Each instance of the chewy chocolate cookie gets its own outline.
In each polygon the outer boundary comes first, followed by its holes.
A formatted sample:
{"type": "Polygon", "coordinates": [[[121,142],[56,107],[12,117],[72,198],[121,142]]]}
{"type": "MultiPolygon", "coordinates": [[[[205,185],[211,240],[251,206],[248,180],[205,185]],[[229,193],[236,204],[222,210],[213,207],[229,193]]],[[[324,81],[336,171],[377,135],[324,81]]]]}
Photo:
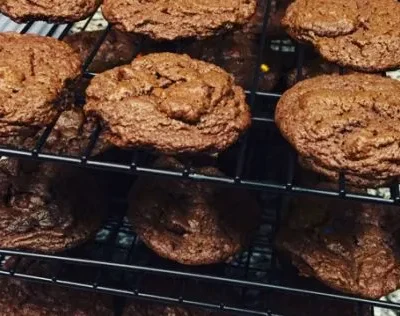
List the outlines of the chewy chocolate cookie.
{"type": "Polygon", "coordinates": [[[363,185],[376,187],[388,183],[400,175],[400,166],[398,162],[400,158],[399,146],[400,130],[397,124],[400,118],[400,82],[392,79],[379,76],[362,74],[350,74],[341,76],[335,75],[325,75],[302,81],[286,92],[279,101],[276,109],[275,120],[284,137],[296,148],[303,160],[308,162],[306,166],[331,178],[338,178],[339,171],[344,171],[350,184],[358,186],[361,181],[363,185]]]}
{"type": "MultiPolygon", "coordinates": [[[[88,67],[88,71],[98,73],[125,64],[130,63],[134,57],[138,46],[138,38],[132,35],[127,34],[114,30],[110,30],[98,50],[94,58],[88,67]]],[[[85,62],[92,52],[103,34],[104,30],[97,31],[87,32],[87,31],[75,33],[65,37],[64,41],[70,45],[80,56],[83,64],[85,62]]]]}
{"type": "Polygon", "coordinates": [[[289,34],[296,39],[313,44],[323,57],[329,61],[361,71],[375,72],[400,67],[400,57],[398,53],[400,46],[400,3],[396,0],[337,0],[333,1],[313,0],[296,0],[287,10],[282,22],[289,34]]]}
{"type": "Polygon", "coordinates": [[[214,153],[224,150],[237,141],[239,137],[251,124],[250,112],[245,100],[243,89],[235,85],[233,77],[217,66],[202,61],[191,59],[190,56],[168,53],[151,54],[137,58],[129,65],[118,67],[96,76],[87,90],[87,103],[84,108],[88,116],[100,117],[104,127],[105,139],[117,146],[125,148],[143,147],[167,153],[194,153],[199,152],[214,153]]]}
{"type": "Polygon", "coordinates": [[[287,225],[281,228],[277,238],[277,246],[291,258],[293,264],[298,268],[301,275],[309,277],[314,277],[329,286],[340,291],[369,298],[378,298],[387,294],[398,288],[400,284],[400,264],[399,249],[396,240],[396,236],[400,226],[400,215],[398,207],[390,207],[381,205],[365,204],[358,202],[317,198],[300,198],[292,201],[292,209],[287,225]]]}
{"type": "MultiPolygon", "coordinates": [[[[114,315],[111,298],[107,296],[88,292],[84,292],[68,289],[53,285],[36,283],[32,283],[19,279],[3,277],[0,280],[0,316],[81,316],[110,316],[114,315]]],[[[43,262],[24,259],[18,265],[18,271],[32,275],[46,277],[51,277],[50,272],[51,266],[43,262]]],[[[6,262],[6,264],[14,265],[13,262],[6,262]]],[[[6,261],[13,261],[11,258],[6,261]]]]}
{"type": "Polygon", "coordinates": [[[17,22],[27,22],[33,20],[41,20],[60,23],[78,21],[84,19],[95,12],[100,3],[100,0],[34,0],[2,0],[0,3],[0,12],[17,22]]]}
{"type": "MultiPolygon", "coordinates": [[[[260,210],[255,200],[245,191],[210,185],[205,183],[177,180],[155,179],[141,178],[136,182],[131,191],[129,199],[130,203],[128,216],[132,221],[135,231],[147,246],[163,257],[183,264],[196,265],[217,263],[229,260],[246,245],[252,232],[257,226],[260,210]]],[[[160,158],[155,164],[156,168],[177,169],[182,169],[183,165],[173,158],[160,158]]],[[[215,168],[211,167],[199,168],[199,172],[214,176],[223,175],[215,168]]]]}
{"type": "Polygon", "coordinates": [[[0,160],[0,248],[14,248],[53,253],[73,247],[82,243],[94,235],[99,228],[105,212],[105,206],[103,200],[98,198],[102,196],[98,183],[83,171],[66,167],[62,168],[52,164],[43,163],[39,164],[13,159],[0,160]]]}
{"type": "MultiPolygon", "coordinates": [[[[229,73],[233,74],[236,83],[247,90],[252,88],[259,50],[258,43],[241,34],[235,34],[226,36],[214,38],[193,43],[188,49],[188,53],[194,57],[218,65],[223,68],[229,73]]],[[[271,50],[267,50],[263,55],[258,84],[257,91],[269,91],[273,90],[279,81],[282,64],[276,53],[271,50]]]]}
{"type": "Polygon", "coordinates": [[[118,29],[122,31],[144,34],[153,39],[160,40],[173,40],[181,38],[194,37],[199,39],[221,33],[233,28],[236,26],[245,24],[255,12],[256,4],[255,0],[171,0],[105,0],[102,8],[104,17],[118,29]]]}
{"type": "Polygon", "coordinates": [[[2,33],[0,37],[0,123],[15,125],[26,125],[40,127],[46,126],[52,122],[65,101],[72,83],[80,76],[81,68],[79,57],[68,45],[52,38],[33,35],[22,35],[14,33],[2,33]]]}

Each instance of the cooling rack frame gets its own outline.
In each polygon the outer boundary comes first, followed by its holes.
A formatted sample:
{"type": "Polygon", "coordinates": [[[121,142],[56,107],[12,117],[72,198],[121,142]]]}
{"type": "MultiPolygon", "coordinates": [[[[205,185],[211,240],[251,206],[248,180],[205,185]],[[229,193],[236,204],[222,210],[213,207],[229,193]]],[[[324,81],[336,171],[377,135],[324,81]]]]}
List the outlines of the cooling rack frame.
{"type": "MultiPolygon", "coordinates": [[[[355,200],[360,202],[398,205],[400,201],[399,184],[395,183],[390,187],[390,199],[364,194],[350,192],[346,185],[346,174],[340,173],[336,191],[303,186],[296,183],[296,154],[283,139],[278,139],[283,149],[277,153],[282,157],[280,166],[285,172],[278,179],[258,174],[249,176],[246,170],[251,163],[248,156],[257,154],[261,146],[268,155],[270,143],[259,143],[252,141],[251,133],[244,136],[234,150],[235,163],[231,173],[224,177],[213,177],[196,173],[189,164],[182,170],[176,171],[154,168],[147,164],[142,151],[131,151],[129,161],[112,161],[90,156],[101,132],[100,126],[95,130],[87,147],[79,157],[74,157],[44,153],[42,149],[56,122],[48,126],[32,149],[19,149],[0,146],[0,155],[44,161],[60,162],[81,167],[112,171],[130,176],[142,175],[149,176],[159,176],[209,182],[217,184],[256,190],[262,195],[274,196],[278,201],[272,213],[265,213],[263,223],[271,226],[270,236],[266,238],[269,243],[258,247],[255,240],[241,256],[245,266],[239,266],[241,276],[226,275],[223,271],[232,267],[235,262],[213,267],[216,271],[208,272],[175,265],[174,268],[165,268],[165,261],[161,267],[134,262],[133,255],[139,241],[124,221],[124,211],[110,215],[103,225],[103,231],[109,231],[108,240],[101,242],[95,241],[89,247],[100,247],[103,256],[97,259],[81,257],[84,252],[68,252],[62,255],[45,255],[24,251],[0,249],[0,260],[9,256],[47,261],[57,265],[60,272],[66,266],[95,268],[96,276],[88,282],[72,281],[69,277],[63,278],[56,274],[49,277],[43,277],[18,271],[18,266],[8,269],[0,267],[0,276],[24,279],[28,281],[45,283],[91,291],[102,292],[125,297],[201,307],[216,310],[241,314],[260,315],[278,315],[267,306],[242,306],[221,300],[211,303],[206,298],[200,299],[186,298],[182,293],[173,297],[166,294],[156,294],[141,290],[136,286],[130,287],[124,282],[117,283],[113,287],[103,285],[102,279],[105,275],[119,271],[121,280],[132,280],[125,274],[134,275],[134,279],[138,280],[140,275],[155,275],[182,280],[183,284],[190,281],[205,282],[211,287],[220,285],[245,291],[254,290],[268,293],[275,292],[302,295],[316,299],[320,298],[350,302],[357,305],[357,316],[366,315],[363,311],[365,306],[375,306],[400,309],[400,304],[389,302],[359,298],[334,292],[325,288],[316,290],[284,283],[279,280],[283,273],[278,266],[277,255],[272,244],[282,211],[290,197],[301,194],[309,194],[323,197],[355,200]],[[264,271],[253,271],[256,275],[261,272],[270,276],[266,279],[252,279],[251,257],[262,248],[269,253],[269,268],[264,271]],[[121,230],[132,236],[130,248],[124,250],[127,258],[125,262],[116,262],[110,253],[118,248],[115,243],[121,230]]],[[[267,4],[262,34],[259,39],[259,51],[253,77],[252,88],[245,93],[253,112],[252,122],[256,133],[276,134],[277,130],[273,117],[273,109],[282,92],[268,93],[257,90],[263,53],[271,42],[267,37],[266,28],[271,7],[271,0],[266,0],[267,4]],[[266,105],[267,111],[262,108],[256,104],[266,105]]],[[[39,22],[29,22],[13,28],[21,33],[37,32],[42,35],[56,37],[61,39],[67,35],[73,24],[51,25],[41,22],[38,32],[33,30],[39,22]]],[[[83,66],[84,78],[91,78],[96,75],[87,70],[112,27],[107,25],[83,66]]],[[[305,46],[295,45],[296,65],[299,80],[305,57],[305,46]]],[[[176,43],[176,52],[182,52],[182,43],[176,43]]],[[[11,22],[3,16],[0,31],[4,30],[4,21],[11,22]]],[[[85,23],[83,30],[91,23],[91,16],[85,23]]],[[[270,166],[265,169],[273,169],[277,166],[270,166]]]]}

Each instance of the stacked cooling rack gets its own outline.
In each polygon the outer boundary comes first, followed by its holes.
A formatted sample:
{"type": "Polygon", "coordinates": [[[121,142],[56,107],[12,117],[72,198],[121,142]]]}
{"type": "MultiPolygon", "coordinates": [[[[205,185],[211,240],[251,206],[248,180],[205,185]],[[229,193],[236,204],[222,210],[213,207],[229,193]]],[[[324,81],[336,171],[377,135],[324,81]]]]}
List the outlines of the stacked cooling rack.
{"type": "MultiPolygon", "coordinates": [[[[298,184],[297,156],[282,138],[274,123],[274,108],[282,92],[279,88],[273,93],[260,92],[257,87],[262,55],[267,46],[291,58],[300,75],[307,50],[300,45],[295,47],[286,39],[271,41],[264,31],[260,38],[258,64],[254,71],[252,89],[246,92],[248,103],[252,106],[253,123],[249,132],[232,148],[218,157],[218,164],[227,176],[215,177],[197,173],[189,165],[179,172],[150,167],[154,155],[144,151],[120,151],[91,158],[91,154],[102,131],[99,125],[94,132],[88,145],[79,156],[66,156],[43,153],[42,149],[55,123],[46,129],[32,150],[0,147],[0,155],[75,165],[84,168],[98,169],[119,185],[110,188],[109,214],[95,240],[84,246],[59,255],[45,255],[22,251],[0,249],[1,262],[11,255],[18,258],[12,265],[0,268],[0,275],[84,290],[101,292],[114,295],[117,314],[122,301],[128,297],[144,300],[201,307],[230,314],[263,315],[340,315],[341,310],[354,310],[354,315],[374,315],[374,306],[400,310],[400,303],[359,298],[335,292],[314,281],[298,277],[296,271],[281,262],[274,246],[274,238],[291,197],[300,194],[314,195],[328,198],[347,199],[370,203],[396,204],[400,203],[399,184],[394,182],[389,190],[390,194],[386,197],[350,192],[346,186],[346,174],[341,174],[335,191],[298,184]],[[155,177],[159,176],[209,182],[221,185],[256,190],[264,212],[259,230],[248,249],[228,263],[204,267],[187,267],[161,259],[147,249],[134,233],[125,217],[127,189],[137,176],[143,175],[155,177]],[[20,270],[18,264],[24,257],[49,262],[52,277],[30,274],[20,270]],[[290,311],[290,305],[297,306],[290,311]]],[[[22,33],[34,33],[61,39],[73,29],[73,24],[54,25],[41,22],[31,22],[21,25],[16,24],[4,16],[0,16],[0,32],[15,31],[22,33]]],[[[90,55],[84,63],[84,76],[90,78],[96,75],[86,71],[111,28],[106,25],[90,55]]],[[[95,22],[92,16],[81,25],[83,31],[95,22]]],[[[171,49],[178,53],[182,50],[182,45],[178,43],[171,49]]]]}

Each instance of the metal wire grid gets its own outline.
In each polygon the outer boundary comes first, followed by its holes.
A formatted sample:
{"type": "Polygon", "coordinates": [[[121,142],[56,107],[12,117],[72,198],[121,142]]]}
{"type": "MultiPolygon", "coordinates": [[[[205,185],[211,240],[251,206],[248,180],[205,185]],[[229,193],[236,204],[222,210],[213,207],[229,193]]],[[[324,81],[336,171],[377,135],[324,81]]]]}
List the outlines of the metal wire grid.
{"type": "MultiPolygon", "coordinates": [[[[50,125],[41,136],[33,149],[20,149],[5,147],[0,147],[0,154],[7,156],[28,157],[32,159],[63,162],[93,168],[97,168],[133,174],[137,174],[186,178],[196,181],[206,181],[220,184],[292,195],[297,194],[312,194],[335,198],[344,198],[367,202],[373,202],[389,204],[399,204],[400,196],[398,183],[392,183],[390,198],[386,198],[351,192],[346,187],[345,181],[346,175],[341,172],[337,186],[337,190],[328,190],[296,184],[295,172],[297,163],[296,153],[290,148],[280,136],[276,136],[280,141],[276,147],[267,141],[252,144],[258,148],[264,147],[266,151],[274,151],[282,157],[278,164],[267,166],[272,169],[278,168],[286,170],[277,178],[269,178],[259,172],[257,178],[249,177],[244,172],[245,167],[249,162],[249,135],[245,135],[234,149],[235,153],[231,158],[236,160],[234,172],[224,177],[212,177],[194,172],[189,166],[181,171],[173,171],[155,168],[148,165],[139,163],[137,153],[132,150],[132,159],[128,161],[115,160],[96,157],[91,157],[91,153],[101,132],[100,126],[95,130],[87,147],[79,157],[56,155],[42,152],[43,147],[55,123],[50,125]]],[[[257,88],[260,75],[260,69],[263,53],[267,45],[271,45],[276,49],[283,51],[282,41],[276,43],[267,39],[266,28],[271,7],[270,1],[266,0],[268,4],[266,9],[263,32],[259,40],[259,51],[253,77],[252,88],[247,94],[248,101],[253,111],[253,133],[273,133],[279,135],[273,119],[275,105],[281,94],[261,92],[257,88]]],[[[32,22],[22,25],[18,25],[1,15],[0,22],[0,31],[12,30],[22,33],[37,33],[47,36],[51,36],[62,39],[68,32],[73,25],[49,25],[43,22],[32,22]]],[[[87,70],[110,30],[112,26],[107,26],[97,41],[83,66],[84,76],[90,78],[96,75],[87,70]]],[[[296,46],[298,76],[304,63],[304,46],[296,46]]],[[[174,49],[178,52],[182,50],[182,44],[177,42],[174,49]]],[[[83,31],[92,22],[90,17],[83,27],[83,31]]]]}
{"type": "MultiPolygon", "coordinates": [[[[4,262],[10,256],[17,258],[12,265],[3,264],[0,268],[0,276],[19,278],[34,282],[53,284],[60,286],[90,291],[94,291],[138,299],[172,304],[185,305],[226,312],[230,314],[267,315],[290,315],[281,310],[282,298],[289,302],[300,298],[305,295],[312,299],[313,303],[310,309],[310,313],[318,306],[331,306],[335,304],[356,310],[353,304],[359,304],[361,310],[364,303],[373,303],[385,307],[400,306],[393,303],[360,299],[334,293],[323,288],[309,290],[284,282],[288,276],[277,264],[276,256],[273,246],[274,227],[276,227],[276,211],[281,205],[281,198],[264,196],[261,201],[270,207],[264,209],[262,224],[247,250],[236,257],[230,263],[200,267],[187,267],[162,259],[146,248],[133,232],[130,224],[125,217],[126,201],[115,199],[110,205],[110,213],[102,228],[94,241],[83,246],[60,255],[44,255],[24,251],[0,250],[0,261],[4,262]],[[21,263],[28,259],[46,262],[50,265],[46,275],[36,274],[25,270],[26,264],[21,263]],[[332,302],[332,298],[347,301],[348,303],[332,302]]],[[[370,315],[364,312],[357,315],[370,315]]]]}
{"type": "MultiPolygon", "coordinates": [[[[261,231],[248,250],[230,264],[202,269],[183,268],[160,260],[147,251],[131,231],[121,212],[109,217],[94,244],[61,256],[42,255],[22,251],[0,250],[2,259],[10,255],[48,261],[53,264],[55,273],[50,277],[37,276],[18,271],[18,264],[10,269],[0,269],[0,275],[17,277],[35,281],[138,298],[210,308],[231,312],[247,313],[257,315],[277,315],[266,302],[273,292],[277,292],[311,296],[316,303],[316,298],[335,299],[358,303],[357,314],[363,315],[364,306],[372,305],[390,308],[400,308],[399,304],[388,302],[364,299],[334,293],[325,289],[313,290],[291,285],[285,278],[277,264],[276,254],[271,244],[276,226],[276,217],[267,212],[263,221],[268,229],[261,231]],[[224,290],[217,293],[239,293],[241,299],[234,302],[226,301],[221,297],[215,299],[184,296],[185,290],[189,288],[188,284],[194,282],[196,286],[202,285],[222,286],[224,290]],[[148,277],[157,276],[167,279],[177,285],[173,296],[142,288],[148,277]],[[87,271],[86,280],[73,280],[74,271],[87,271]],[[248,296],[254,299],[249,301],[248,296]]],[[[399,202],[399,192],[398,185],[394,184],[391,189],[391,198],[387,199],[348,192],[345,186],[345,175],[341,174],[337,192],[295,185],[296,155],[278,135],[273,119],[273,108],[280,96],[280,93],[266,93],[256,90],[260,67],[255,67],[252,89],[246,92],[254,113],[252,130],[226,156],[235,158],[234,165],[229,176],[216,178],[195,173],[189,166],[181,171],[161,170],[147,166],[141,152],[134,152],[129,155],[132,159],[126,162],[89,158],[101,131],[99,127],[92,136],[91,141],[80,157],[70,157],[47,154],[40,152],[54,125],[48,127],[38,141],[33,150],[23,150],[7,148],[0,148],[0,154],[42,160],[57,161],[94,168],[118,171],[130,174],[144,174],[186,178],[279,193],[292,194],[302,193],[372,202],[393,204],[399,202]],[[257,104],[263,104],[263,111],[257,112],[257,104]],[[265,142],[260,143],[260,134],[265,142]],[[270,160],[270,156],[280,158],[270,160]]],[[[50,25],[38,22],[18,26],[4,17],[0,17],[0,31],[17,31],[22,33],[33,32],[62,39],[69,31],[72,25],[50,25]]],[[[111,28],[107,26],[84,64],[84,76],[89,78],[96,75],[86,71],[111,28]]],[[[266,31],[267,17],[264,22],[264,30],[260,38],[260,48],[257,65],[261,63],[262,54],[267,42],[266,31]]],[[[304,61],[304,48],[300,45],[296,48],[298,75],[304,61]]],[[[265,16],[269,16],[271,6],[268,1],[265,16]]],[[[90,17],[83,28],[90,24],[90,17]]],[[[279,215],[279,207],[274,209],[279,215]]],[[[177,51],[181,50],[177,44],[177,51]]]]}
{"type": "Polygon", "coordinates": [[[95,291],[123,297],[216,310],[232,314],[275,316],[281,315],[289,316],[299,309],[298,304],[305,304],[306,311],[302,311],[303,315],[314,315],[319,310],[340,309],[350,309],[354,311],[354,315],[363,316],[371,315],[372,305],[387,308],[400,309],[400,304],[395,303],[354,297],[337,293],[314,281],[300,278],[293,272],[279,265],[273,242],[278,219],[276,215],[285,207],[285,200],[277,196],[262,195],[260,203],[268,206],[264,209],[262,224],[247,250],[237,256],[229,263],[199,267],[183,266],[159,257],[151,251],[139,240],[125,216],[126,202],[120,199],[114,199],[109,208],[110,212],[95,240],[79,248],[68,251],[61,255],[46,255],[23,251],[0,249],[0,276],[18,278],[33,282],[37,282],[88,291],[95,291]],[[49,268],[46,275],[37,274],[25,270],[26,264],[21,263],[28,259],[49,263],[49,268]],[[11,256],[17,258],[12,265],[4,265],[5,259],[11,256]],[[285,310],[287,303],[297,307],[289,311],[285,310]]]}

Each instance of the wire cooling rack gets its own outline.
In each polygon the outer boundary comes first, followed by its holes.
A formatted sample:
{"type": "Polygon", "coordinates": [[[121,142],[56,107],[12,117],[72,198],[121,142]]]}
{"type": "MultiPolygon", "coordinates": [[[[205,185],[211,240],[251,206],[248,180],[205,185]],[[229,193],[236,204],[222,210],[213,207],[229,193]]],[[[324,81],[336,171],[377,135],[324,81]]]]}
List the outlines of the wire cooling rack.
{"type": "MultiPolygon", "coordinates": [[[[276,93],[264,92],[257,89],[260,75],[260,67],[265,49],[271,47],[279,51],[284,55],[295,55],[289,51],[295,51],[296,66],[300,75],[305,59],[305,49],[301,45],[296,47],[288,45],[286,41],[274,41],[267,38],[266,29],[268,18],[264,20],[264,30],[259,39],[259,47],[256,66],[254,68],[252,87],[247,93],[247,99],[252,109],[253,115],[253,125],[249,133],[227,152],[235,166],[231,173],[224,177],[212,177],[197,173],[188,166],[184,170],[176,171],[154,168],[140,160],[140,153],[132,150],[130,158],[120,159],[114,159],[102,157],[90,157],[101,131],[100,125],[94,132],[88,145],[79,156],[71,156],[55,155],[42,152],[45,143],[55,123],[47,127],[33,148],[25,149],[4,147],[0,147],[0,154],[7,156],[27,157],[33,159],[62,162],[92,168],[96,168],[134,174],[187,178],[197,181],[206,181],[219,184],[260,190],[291,195],[296,194],[311,194],[337,198],[344,198],[367,202],[373,202],[391,204],[398,204],[400,200],[398,183],[392,183],[390,198],[385,198],[352,192],[346,187],[346,174],[340,174],[336,190],[327,190],[299,184],[296,177],[297,163],[296,154],[279,134],[273,119],[275,106],[282,92],[278,89],[276,93]],[[253,160],[267,161],[265,155],[272,152],[281,157],[275,164],[269,164],[266,168],[283,171],[273,177],[268,177],[266,173],[261,171],[249,175],[246,171],[246,166],[253,165],[253,171],[261,165],[253,160]],[[256,147],[257,153],[253,155],[251,153],[256,147]],[[266,134],[270,136],[265,138],[259,137],[266,134]]],[[[16,24],[4,16],[0,16],[0,31],[14,31],[22,33],[36,33],[46,36],[50,36],[62,39],[66,36],[73,26],[73,24],[53,25],[42,22],[31,22],[21,25],[16,24]]],[[[96,75],[87,70],[110,30],[111,26],[106,26],[83,65],[84,77],[90,78],[96,75]]],[[[178,42],[165,48],[170,51],[183,52],[185,46],[183,42],[178,42]]],[[[80,30],[88,29],[93,22],[93,16],[81,24],[80,30]]],[[[267,18],[272,7],[268,0],[266,16],[267,18]]],[[[140,43],[136,54],[140,53],[140,43]]]]}
{"type": "MultiPolygon", "coordinates": [[[[134,175],[147,175],[189,179],[257,190],[265,212],[260,229],[247,250],[228,263],[203,267],[186,267],[159,258],[145,247],[133,232],[125,216],[126,204],[121,189],[109,205],[111,211],[95,241],[61,255],[46,255],[22,251],[0,249],[0,259],[4,260],[10,256],[18,258],[13,266],[1,266],[0,271],[1,276],[20,278],[35,282],[50,283],[85,290],[102,292],[139,299],[194,306],[226,312],[230,314],[271,315],[342,315],[342,311],[350,311],[349,315],[372,315],[372,305],[400,310],[400,304],[388,301],[370,300],[337,293],[314,281],[297,277],[296,272],[281,264],[273,245],[274,236],[290,196],[296,194],[308,194],[378,203],[399,204],[398,182],[392,184],[388,198],[350,192],[345,184],[346,174],[340,175],[336,190],[327,190],[298,184],[297,156],[280,135],[274,123],[274,108],[283,90],[278,87],[272,94],[257,90],[263,53],[268,47],[285,54],[290,54],[295,62],[290,67],[296,67],[299,75],[308,53],[303,46],[294,46],[287,40],[273,40],[267,38],[266,27],[271,6],[271,1],[267,0],[263,31],[259,39],[259,50],[253,76],[252,88],[246,94],[253,113],[253,127],[237,144],[217,157],[218,165],[226,173],[225,177],[213,177],[196,173],[189,165],[179,172],[150,167],[154,157],[151,153],[140,151],[119,151],[93,158],[91,153],[101,132],[100,126],[94,132],[88,145],[78,157],[46,154],[42,149],[54,125],[49,125],[33,149],[22,149],[0,147],[0,155],[66,163],[83,167],[121,172],[112,176],[130,183],[134,175]],[[51,266],[50,275],[37,275],[24,271],[19,263],[26,258],[48,262],[51,266]]],[[[13,31],[24,33],[34,33],[63,39],[75,25],[70,24],[54,25],[41,22],[31,22],[19,25],[0,15],[0,32],[13,31]]],[[[96,75],[87,70],[111,28],[107,24],[83,67],[84,77],[90,78],[96,75]]],[[[80,24],[80,30],[88,29],[94,23],[93,16],[80,24]]],[[[179,42],[169,46],[168,50],[183,52],[184,43],[179,42]]],[[[118,185],[118,190],[129,186],[118,185]]]]}
{"type": "MultiPolygon", "coordinates": [[[[190,306],[225,312],[229,315],[237,314],[250,315],[309,315],[331,309],[334,313],[326,315],[335,315],[342,310],[354,311],[348,315],[371,315],[369,304],[384,307],[400,306],[394,303],[356,298],[336,293],[314,282],[297,277],[295,271],[283,269],[279,262],[273,246],[274,236],[278,218],[277,212],[285,205],[280,197],[261,194],[259,203],[266,206],[263,212],[262,223],[247,250],[238,255],[229,263],[199,267],[184,266],[161,258],[148,249],[137,237],[125,215],[126,201],[118,196],[113,197],[109,205],[110,211],[95,239],[79,248],[68,251],[61,255],[46,255],[22,251],[0,249],[0,259],[3,263],[0,269],[0,276],[19,278],[34,282],[47,283],[81,290],[102,292],[119,296],[185,306],[190,306]],[[26,260],[46,262],[49,267],[44,275],[25,271],[26,260]],[[3,264],[9,256],[16,258],[12,264],[3,264]],[[302,307],[302,314],[297,314],[302,307]]],[[[123,187],[133,179],[118,179],[110,180],[110,186],[117,182],[123,187]]]]}

